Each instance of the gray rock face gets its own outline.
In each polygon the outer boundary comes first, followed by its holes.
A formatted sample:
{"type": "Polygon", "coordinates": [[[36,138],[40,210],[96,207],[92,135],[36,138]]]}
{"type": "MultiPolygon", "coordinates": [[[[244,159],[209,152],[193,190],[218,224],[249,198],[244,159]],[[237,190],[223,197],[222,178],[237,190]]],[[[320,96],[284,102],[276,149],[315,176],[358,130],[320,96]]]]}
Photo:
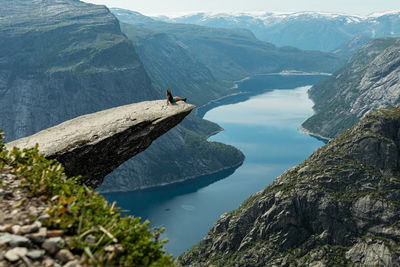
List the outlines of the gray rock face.
{"type": "Polygon", "coordinates": [[[303,123],[303,127],[312,132],[329,138],[333,138],[352,126],[369,111],[380,108],[390,107],[400,103],[400,40],[397,38],[386,38],[382,39],[376,39],[368,43],[357,52],[350,60],[346,66],[332,77],[314,86],[310,89],[309,94],[310,98],[315,102],[314,110],[316,114],[303,123]]]}
{"type": "Polygon", "coordinates": [[[300,165],[288,170],[264,190],[255,194],[245,201],[237,210],[224,214],[200,243],[180,257],[180,262],[185,266],[207,266],[211,264],[217,266],[301,266],[396,266],[400,264],[400,252],[398,248],[400,240],[400,211],[399,207],[400,187],[399,175],[400,163],[400,106],[393,108],[371,112],[351,129],[316,151],[300,165]]]}
{"type": "Polygon", "coordinates": [[[159,98],[160,94],[154,86],[145,71],[130,41],[121,33],[118,20],[103,6],[97,6],[74,0],[26,1],[21,0],[11,1],[1,0],[0,18],[0,70],[0,109],[1,115],[0,124],[7,136],[7,140],[12,140],[30,135],[44,129],[81,115],[135,102],[159,98]]]}
{"type": "Polygon", "coordinates": [[[48,158],[54,158],[60,161],[63,165],[67,174],[71,176],[82,175],[82,182],[93,187],[98,186],[105,176],[121,164],[146,148],[157,138],[182,121],[195,106],[180,102],[173,104],[167,105],[165,100],[159,100],[137,103],[106,110],[72,119],[54,127],[44,130],[34,135],[5,144],[8,149],[15,147],[22,149],[32,147],[39,143],[39,150],[48,158]]]}

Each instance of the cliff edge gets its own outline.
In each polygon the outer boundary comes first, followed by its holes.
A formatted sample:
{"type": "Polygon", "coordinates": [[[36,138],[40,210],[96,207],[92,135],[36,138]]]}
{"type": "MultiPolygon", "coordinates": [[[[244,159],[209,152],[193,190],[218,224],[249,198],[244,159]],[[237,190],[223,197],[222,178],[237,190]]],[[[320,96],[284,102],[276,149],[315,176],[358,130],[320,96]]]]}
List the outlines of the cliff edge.
{"type": "Polygon", "coordinates": [[[22,149],[39,145],[39,151],[49,159],[56,159],[62,163],[68,176],[82,175],[82,182],[93,187],[99,186],[105,176],[127,160],[146,149],[157,138],[178,124],[190,113],[195,106],[181,102],[174,104],[166,105],[165,100],[149,101],[127,105],[106,110],[78,117],[42,131],[28,137],[19,139],[6,144],[6,148],[10,150],[14,147],[22,149]]]}

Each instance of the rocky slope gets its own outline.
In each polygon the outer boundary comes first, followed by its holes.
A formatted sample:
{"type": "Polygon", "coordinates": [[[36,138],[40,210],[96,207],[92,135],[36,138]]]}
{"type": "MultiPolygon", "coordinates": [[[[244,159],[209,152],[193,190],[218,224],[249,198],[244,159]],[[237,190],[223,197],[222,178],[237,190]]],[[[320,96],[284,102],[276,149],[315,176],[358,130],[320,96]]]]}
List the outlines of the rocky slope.
{"type": "Polygon", "coordinates": [[[180,257],[180,262],[185,266],[262,266],[396,266],[400,264],[400,214],[399,210],[400,178],[400,106],[393,108],[380,110],[371,112],[351,129],[317,150],[299,166],[289,169],[264,190],[253,195],[236,210],[222,215],[202,241],[180,257]]]}
{"type": "Polygon", "coordinates": [[[375,109],[382,107],[390,107],[400,103],[400,40],[396,38],[383,38],[373,40],[361,48],[349,61],[346,66],[329,78],[322,82],[312,87],[309,92],[309,96],[315,102],[314,109],[316,114],[303,123],[303,127],[312,132],[330,138],[334,137],[350,127],[369,111],[375,109]]]}
{"type": "Polygon", "coordinates": [[[40,152],[49,159],[56,159],[63,164],[67,176],[82,176],[81,182],[90,186],[95,187],[101,184],[104,177],[124,162],[146,149],[156,139],[177,125],[190,113],[194,106],[181,102],[168,106],[164,100],[157,100],[132,104],[106,110],[78,117],[24,138],[19,139],[7,144],[6,148],[10,150],[14,147],[21,149],[33,147],[38,143],[40,152]]]}
{"type": "Polygon", "coordinates": [[[163,230],[154,232],[150,229],[148,222],[140,222],[140,218],[134,218],[130,216],[122,216],[115,203],[109,204],[103,197],[84,185],[78,185],[79,177],[67,177],[61,164],[55,160],[48,160],[35,147],[27,148],[22,151],[16,148],[9,151],[5,146],[4,137],[0,129],[0,266],[54,266],[74,267],[83,266],[173,266],[171,256],[166,254],[163,248],[164,241],[158,239],[163,230]]]}
{"type": "Polygon", "coordinates": [[[46,212],[47,204],[38,197],[26,198],[27,194],[25,190],[21,188],[21,180],[14,175],[11,168],[6,168],[0,172],[0,179],[2,187],[0,191],[0,267],[13,266],[68,266],[66,267],[81,266],[79,262],[81,258],[80,255],[75,255],[66,247],[71,244],[72,240],[71,236],[61,229],[49,229],[41,223],[50,217],[46,212]]]}
{"type": "Polygon", "coordinates": [[[379,14],[372,14],[364,17],[358,16],[314,12],[280,13],[263,12],[253,13],[240,13],[236,14],[222,13],[196,13],[178,17],[170,18],[165,16],[157,18],[167,22],[196,24],[211,27],[236,28],[245,28],[252,31],[260,40],[267,41],[279,46],[293,46],[302,49],[311,50],[330,51],[344,44],[356,36],[364,36],[372,38],[376,38],[388,36],[400,36],[400,26],[399,11],[395,11],[379,14]]]}
{"type": "MultiPolygon", "coordinates": [[[[132,44],[121,31],[119,22],[106,7],[89,4],[74,0],[27,1],[21,0],[12,1],[0,0],[0,114],[0,127],[4,130],[8,141],[31,135],[37,132],[82,115],[146,100],[165,99],[165,91],[155,84],[148,75],[132,44]]],[[[127,181],[131,180],[130,186],[122,188],[136,189],[142,186],[153,186],[166,183],[159,174],[157,164],[169,165],[175,162],[172,156],[180,151],[190,154],[193,150],[186,142],[184,131],[189,132],[184,129],[173,129],[152,146],[150,150],[144,152],[131,161],[118,168],[127,181]],[[155,155],[159,157],[160,162],[154,162],[155,155]]],[[[200,147],[208,152],[203,154],[193,153],[190,159],[207,160],[210,155],[217,154],[219,158],[229,160],[217,161],[214,165],[206,166],[198,165],[194,173],[200,175],[214,172],[221,169],[223,163],[228,168],[241,163],[244,155],[231,146],[209,144],[200,135],[195,138],[202,138],[200,147]],[[219,154],[229,152],[233,157],[219,154]]],[[[207,133],[220,129],[215,125],[210,125],[198,120],[192,122],[193,129],[205,127],[207,133]]],[[[170,182],[184,179],[184,176],[169,168],[164,170],[170,182]]]]}

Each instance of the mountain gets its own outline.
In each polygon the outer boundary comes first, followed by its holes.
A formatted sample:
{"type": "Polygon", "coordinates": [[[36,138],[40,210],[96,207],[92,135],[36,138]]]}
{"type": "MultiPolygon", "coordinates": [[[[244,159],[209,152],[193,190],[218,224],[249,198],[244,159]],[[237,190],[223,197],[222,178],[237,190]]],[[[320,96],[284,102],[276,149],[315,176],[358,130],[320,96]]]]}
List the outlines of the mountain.
{"type": "MultiPolygon", "coordinates": [[[[291,47],[283,47],[279,48],[272,44],[259,40],[249,30],[241,29],[235,29],[213,28],[188,24],[184,24],[168,23],[151,19],[136,12],[120,9],[111,9],[120,21],[129,24],[158,33],[165,33],[173,36],[186,51],[211,71],[212,75],[218,80],[236,81],[255,74],[278,72],[285,70],[290,70],[326,72],[332,72],[336,70],[344,64],[343,59],[333,54],[314,51],[304,51],[291,47]]],[[[151,56],[141,54],[139,50],[139,56],[144,58],[151,56]]],[[[163,43],[159,43],[160,49],[162,49],[163,43]]],[[[128,31],[126,35],[131,36],[128,31]]]]}
{"type": "Polygon", "coordinates": [[[400,103],[400,42],[399,38],[383,38],[372,40],[360,49],[349,61],[346,66],[332,76],[318,84],[314,85],[309,92],[309,96],[315,103],[314,107],[315,115],[304,122],[302,126],[309,131],[325,137],[331,138],[336,136],[349,128],[367,113],[371,110],[383,107],[390,107],[400,103]]]}
{"type": "Polygon", "coordinates": [[[355,37],[351,39],[347,42],[341,45],[335,49],[331,51],[333,53],[344,58],[348,59],[353,55],[363,46],[371,40],[371,38],[364,36],[355,36],[355,37]]]}
{"type": "Polygon", "coordinates": [[[399,207],[400,185],[399,175],[400,165],[399,157],[400,147],[400,105],[390,109],[383,109],[371,112],[352,128],[316,151],[301,164],[286,171],[265,189],[251,196],[236,210],[223,214],[203,240],[181,256],[179,260],[183,266],[364,266],[396,266],[400,264],[400,251],[398,247],[400,239],[400,211],[399,207]]]}
{"type": "Polygon", "coordinates": [[[201,105],[220,97],[234,92],[230,83],[225,82],[216,79],[211,71],[203,64],[196,57],[187,47],[172,34],[156,31],[124,23],[121,23],[121,29],[125,34],[133,43],[140,58],[145,68],[153,80],[163,88],[171,88],[174,94],[186,97],[193,103],[197,105],[201,105]]]}
{"type": "Polygon", "coordinates": [[[261,12],[253,13],[197,13],[176,17],[161,16],[156,18],[167,22],[180,23],[187,23],[211,27],[232,28],[245,28],[253,32],[258,39],[265,41],[270,42],[278,46],[293,46],[301,49],[310,50],[331,51],[347,42],[356,36],[365,36],[371,38],[375,38],[400,35],[400,11],[377,14],[372,14],[366,17],[346,15],[312,12],[284,13],[261,12]]]}
{"type": "Polygon", "coordinates": [[[9,1],[1,0],[0,39],[0,110],[1,114],[0,125],[6,132],[7,140],[12,140],[32,134],[40,130],[80,115],[134,102],[159,98],[161,97],[159,89],[153,85],[131,43],[120,31],[118,20],[103,6],[92,5],[72,0],[27,2],[23,0],[9,1]]]}
{"type": "MultiPolygon", "coordinates": [[[[165,99],[165,89],[161,89],[148,75],[132,43],[121,31],[119,22],[106,7],[89,4],[75,0],[26,1],[22,0],[10,1],[0,0],[0,114],[0,126],[5,132],[8,142],[20,138],[79,116],[119,106],[147,100],[165,99]]],[[[114,185],[111,190],[128,190],[159,185],[184,179],[188,176],[192,178],[209,173],[214,173],[222,169],[240,165],[244,158],[242,153],[233,147],[215,143],[208,143],[202,135],[181,127],[173,129],[154,143],[149,149],[123,165],[107,178],[114,185]],[[172,166],[179,165],[185,166],[185,160],[191,161],[207,162],[211,159],[215,160],[213,164],[193,166],[193,174],[187,175],[190,169],[186,168],[185,176],[172,166]],[[124,186],[112,181],[119,173],[128,181],[124,186]],[[181,159],[178,163],[173,156],[180,153],[191,156],[181,159]],[[197,146],[191,147],[193,140],[197,141],[197,146]],[[171,166],[160,171],[160,166],[171,166]]],[[[216,125],[195,119],[186,124],[201,128],[200,134],[214,132],[220,128],[216,125]]]]}

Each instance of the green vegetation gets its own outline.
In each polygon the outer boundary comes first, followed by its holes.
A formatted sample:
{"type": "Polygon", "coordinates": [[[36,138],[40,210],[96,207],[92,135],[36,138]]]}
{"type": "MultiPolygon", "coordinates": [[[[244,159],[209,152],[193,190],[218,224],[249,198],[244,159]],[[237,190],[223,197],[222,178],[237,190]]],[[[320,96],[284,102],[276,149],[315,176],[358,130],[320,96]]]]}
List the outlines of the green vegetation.
{"type": "Polygon", "coordinates": [[[54,160],[48,160],[40,154],[37,147],[21,150],[15,148],[9,151],[4,147],[4,136],[0,133],[0,171],[7,165],[12,167],[12,172],[23,180],[23,185],[31,196],[39,197],[48,203],[48,212],[51,218],[43,222],[48,228],[64,229],[68,234],[74,236],[69,248],[76,254],[85,254],[89,265],[125,266],[173,266],[171,256],[166,254],[163,249],[163,245],[167,240],[157,241],[158,237],[163,230],[154,233],[149,230],[149,221],[140,222],[140,218],[135,218],[128,216],[122,218],[119,209],[109,205],[104,198],[85,186],[78,185],[79,177],[68,177],[64,174],[62,165],[54,160]],[[119,253],[107,254],[105,250],[108,245],[120,244],[124,250],[119,253]],[[97,244],[89,244],[84,240],[87,234],[95,235],[97,244]]]}

